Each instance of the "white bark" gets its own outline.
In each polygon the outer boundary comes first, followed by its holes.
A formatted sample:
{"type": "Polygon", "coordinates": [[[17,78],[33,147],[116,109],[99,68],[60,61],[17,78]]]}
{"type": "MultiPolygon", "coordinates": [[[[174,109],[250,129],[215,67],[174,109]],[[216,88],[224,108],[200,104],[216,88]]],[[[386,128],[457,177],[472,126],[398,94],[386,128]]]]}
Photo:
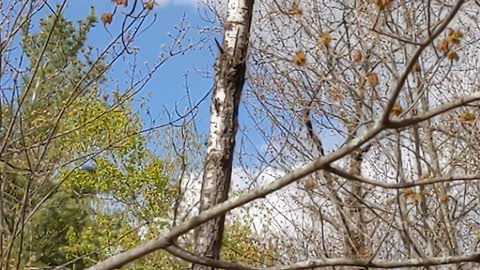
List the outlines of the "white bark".
{"type": "MultiPolygon", "coordinates": [[[[228,5],[228,13],[224,28],[224,42],[217,58],[214,92],[212,97],[210,127],[208,140],[200,202],[200,213],[228,199],[231,179],[233,152],[235,145],[235,138],[238,122],[238,108],[245,77],[246,59],[253,5],[254,0],[229,0],[228,5]]],[[[219,258],[223,234],[225,215],[220,216],[200,226],[195,233],[195,255],[215,259],[219,258]]],[[[191,269],[207,269],[207,267],[200,265],[193,265],[191,269]]]]}

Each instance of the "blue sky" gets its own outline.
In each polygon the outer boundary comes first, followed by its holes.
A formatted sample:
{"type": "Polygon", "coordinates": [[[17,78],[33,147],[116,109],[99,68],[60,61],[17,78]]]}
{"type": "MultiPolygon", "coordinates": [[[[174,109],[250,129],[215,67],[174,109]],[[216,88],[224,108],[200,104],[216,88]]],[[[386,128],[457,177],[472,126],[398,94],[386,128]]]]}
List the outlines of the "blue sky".
{"type": "MultiPolygon", "coordinates": [[[[167,121],[165,110],[174,115],[176,107],[181,114],[187,109],[186,90],[185,86],[188,82],[189,91],[194,104],[209,92],[213,84],[212,77],[205,77],[205,72],[212,73],[217,50],[214,40],[214,36],[221,42],[221,33],[215,33],[211,32],[199,34],[198,28],[204,28],[219,27],[204,20],[205,12],[192,0],[157,0],[159,4],[151,11],[158,17],[151,27],[134,41],[133,46],[140,48],[135,60],[141,70],[146,71],[145,61],[152,65],[158,60],[161,50],[161,44],[172,44],[167,33],[176,33],[175,29],[184,17],[191,28],[189,36],[197,40],[202,37],[207,39],[203,47],[198,47],[189,51],[184,55],[173,57],[155,73],[146,86],[135,98],[134,105],[139,112],[145,124],[145,128],[151,127],[150,116],[156,119],[155,125],[162,124],[167,121]],[[138,106],[142,97],[149,97],[145,108],[138,106]],[[147,114],[147,108],[151,114],[147,114]]],[[[113,12],[115,5],[111,0],[67,0],[67,4],[64,10],[64,16],[73,21],[86,18],[90,12],[90,7],[94,6],[99,23],[90,31],[87,41],[87,45],[93,45],[100,52],[107,46],[120,31],[121,24],[123,17],[121,13],[129,11],[134,0],[130,0],[127,8],[121,7],[114,16],[112,24],[105,26],[99,19],[104,12],[113,12]]],[[[125,57],[116,62],[111,71],[107,74],[108,82],[102,89],[109,92],[115,89],[124,89],[125,82],[129,80],[125,75],[133,59],[133,55],[125,55],[125,57]]],[[[249,127],[248,134],[250,141],[246,141],[243,149],[253,154],[256,148],[264,145],[263,141],[253,128],[253,121],[241,105],[240,112],[240,133],[243,127],[249,127]]],[[[201,135],[205,135],[208,130],[210,107],[210,97],[209,95],[201,105],[196,120],[196,126],[201,135]]],[[[48,8],[45,8],[37,14],[35,20],[51,14],[48,8]]],[[[53,7],[64,0],[53,0],[47,2],[53,7]]],[[[151,144],[150,145],[155,151],[162,150],[151,144]]],[[[244,133],[237,136],[239,142],[244,133]]]]}
{"type": "MultiPolygon", "coordinates": [[[[165,111],[174,112],[174,108],[178,103],[178,109],[181,113],[186,110],[187,104],[185,97],[185,84],[188,83],[190,93],[194,103],[206,94],[211,88],[213,82],[211,78],[206,78],[198,70],[212,72],[217,49],[214,44],[213,36],[210,35],[205,47],[196,49],[188,52],[184,55],[175,57],[170,60],[156,72],[142,92],[137,96],[136,100],[151,93],[147,106],[152,117],[157,118],[156,124],[164,123],[166,119],[165,111]],[[188,74],[187,81],[184,74],[188,74]]],[[[191,28],[191,33],[194,38],[199,38],[197,27],[213,27],[203,19],[196,4],[191,0],[157,0],[160,4],[155,7],[153,11],[158,18],[148,30],[135,40],[134,45],[140,49],[136,57],[136,62],[141,67],[147,60],[151,65],[157,60],[161,51],[160,44],[170,44],[168,33],[173,33],[184,15],[191,28]]],[[[116,5],[109,0],[69,0],[65,12],[65,16],[70,19],[84,18],[88,15],[91,5],[95,7],[98,19],[105,12],[112,12],[116,5]]],[[[109,32],[114,36],[120,31],[121,17],[117,14],[112,23],[105,28],[100,21],[91,32],[87,42],[102,49],[113,39],[109,32]]],[[[248,128],[248,134],[250,142],[246,141],[245,150],[251,154],[255,154],[255,148],[261,148],[264,143],[257,131],[252,130],[253,122],[241,106],[240,113],[240,130],[244,127],[248,128]]],[[[117,81],[121,86],[121,80],[126,80],[122,75],[129,67],[127,63],[133,59],[131,55],[125,61],[121,60],[115,65],[109,75],[109,79],[113,81],[106,88],[114,88],[117,81]]],[[[208,131],[210,98],[208,97],[202,104],[196,122],[200,132],[204,134],[208,131]]],[[[147,110],[137,106],[146,128],[150,126],[147,110]]],[[[130,7],[121,8],[119,12],[126,12],[130,7]]],[[[217,36],[217,40],[221,40],[221,36],[217,36]]],[[[129,0],[131,5],[134,0],[129,0]]]]}
{"type": "MultiPolygon", "coordinates": [[[[213,84],[211,78],[206,78],[197,70],[212,71],[215,55],[209,46],[213,45],[213,40],[207,43],[207,47],[199,48],[190,51],[184,55],[175,57],[170,60],[158,70],[141,93],[136,97],[136,101],[142,96],[151,95],[147,104],[152,117],[165,116],[164,110],[174,111],[176,103],[181,111],[186,109],[185,86],[188,83],[190,93],[194,102],[206,94],[213,84]],[[188,74],[186,82],[185,74],[188,74]]],[[[199,38],[197,28],[210,26],[201,17],[197,5],[192,0],[160,0],[152,12],[158,16],[153,25],[134,42],[134,46],[139,47],[139,52],[136,56],[136,61],[141,69],[146,61],[152,66],[159,57],[161,44],[171,44],[167,33],[175,33],[174,27],[178,25],[184,15],[191,28],[191,33],[195,38],[199,38]]],[[[112,12],[115,6],[110,0],[82,0],[80,1],[69,1],[65,10],[65,16],[70,19],[83,18],[88,15],[90,6],[94,6],[98,17],[105,12],[112,12]]],[[[102,49],[112,38],[101,22],[90,33],[88,43],[97,46],[102,49]]],[[[209,105],[209,98],[202,105],[198,119],[201,131],[205,132],[208,127],[209,105]]],[[[108,78],[121,84],[122,77],[111,74],[122,74],[129,65],[122,60],[117,62],[108,78]]],[[[106,27],[114,36],[120,31],[121,17],[114,17],[112,24],[106,27]]],[[[137,107],[147,126],[150,125],[145,109],[137,107]]],[[[157,120],[156,124],[166,121],[166,117],[162,117],[157,120]]],[[[131,62],[133,58],[128,56],[127,62],[131,62]]],[[[124,12],[129,10],[130,6],[126,9],[119,9],[124,12]]],[[[132,5],[133,0],[129,0],[132,5]]],[[[114,83],[110,86],[114,88],[114,83]]]]}

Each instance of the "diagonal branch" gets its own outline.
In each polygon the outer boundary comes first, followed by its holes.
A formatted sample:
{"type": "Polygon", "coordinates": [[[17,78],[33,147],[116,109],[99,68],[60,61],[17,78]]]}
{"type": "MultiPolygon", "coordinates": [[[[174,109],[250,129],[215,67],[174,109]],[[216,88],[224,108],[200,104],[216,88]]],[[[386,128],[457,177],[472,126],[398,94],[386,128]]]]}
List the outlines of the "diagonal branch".
{"type": "Polygon", "coordinates": [[[287,270],[310,269],[317,267],[345,266],[358,267],[381,268],[419,267],[432,266],[471,262],[480,263],[480,253],[468,255],[458,256],[430,257],[419,259],[409,259],[395,262],[391,261],[375,260],[371,261],[367,259],[334,258],[332,259],[326,258],[299,262],[286,266],[279,266],[262,269],[265,270],[287,270]]]}
{"type": "Polygon", "coordinates": [[[199,257],[179,247],[173,245],[165,249],[170,253],[175,256],[189,262],[202,265],[215,267],[216,268],[235,270],[256,270],[261,268],[252,267],[226,261],[216,260],[205,257],[199,257]]]}
{"type": "Polygon", "coordinates": [[[459,176],[447,176],[435,177],[427,179],[422,179],[414,182],[398,183],[388,183],[367,178],[367,177],[352,174],[346,171],[339,168],[332,166],[330,166],[324,170],[326,170],[333,174],[337,175],[346,179],[386,189],[402,189],[409,188],[417,186],[422,186],[434,184],[438,183],[458,181],[476,181],[480,180],[480,174],[469,175],[459,176]]]}
{"type": "Polygon", "coordinates": [[[403,127],[429,119],[434,116],[473,101],[480,99],[480,91],[468,97],[462,99],[458,99],[450,103],[440,106],[436,109],[417,117],[413,118],[415,121],[409,119],[400,121],[394,126],[398,122],[387,123],[387,125],[379,121],[362,135],[350,141],[336,151],[323,157],[310,162],[303,166],[268,184],[257,188],[236,197],[230,199],[207,210],[185,222],[175,227],[169,232],[158,238],[146,242],[134,248],[111,257],[87,269],[90,270],[105,270],[118,268],[159,249],[169,247],[175,239],[200,225],[205,222],[221,215],[228,211],[260,198],[263,198],[272,193],[318,170],[329,168],[331,163],[344,157],[376,136],[387,128],[399,127],[403,127]]]}
{"type": "Polygon", "coordinates": [[[221,215],[232,209],[236,208],[259,198],[263,198],[272,193],[318,170],[323,169],[331,163],[347,155],[357,148],[377,135],[385,128],[382,124],[377,123],[369,130],[359,137],[350,141],[350,142],[331,154],[311,162],[268,184],[257,188],[236,197],[232,198],[205,211],[187,221],[180,224],[156,239],[150,240],[136,247],[113,256],[87,269],[90,270],[106,270],[118,268],[122,266],[157,250],[170,246],[175,239],[200,225],[205,222],[221,215]]]}

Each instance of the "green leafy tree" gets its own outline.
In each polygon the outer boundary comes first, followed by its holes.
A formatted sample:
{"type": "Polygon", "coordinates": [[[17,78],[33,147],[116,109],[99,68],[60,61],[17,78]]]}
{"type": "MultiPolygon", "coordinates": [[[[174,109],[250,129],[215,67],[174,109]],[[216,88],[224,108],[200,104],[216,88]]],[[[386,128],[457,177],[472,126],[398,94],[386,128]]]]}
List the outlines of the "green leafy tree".
{"type": "Polygon", "coordinates": [[[277,250],[273,243],[265,243],[265,241],[258,241],[260,236],[253,234],[248,222],[242,222],[239,220],[232,220],[234,221],[226,225],[225,234],[222,245],[223,247],[221,257],[223,260],[238,262],[253,266],[264,267],[273,265],[277,256],[277,250]]]}
{"type": "MultiPolygon", "coordinates": [[[[167,226],[167,222],[152,224],[154,218],[165,218],[175,197],[176,190],[167,176],[162,161],[146,148],[146,138],[140,134],[142,127],[141,120],[127,101],[116,99],[111,100],[102,88],[108,66],[101,57],[97,61],[93,55],[94,48],[86,45],[87,34],[97,21],[93,8],[90,15],[76,25],[62,16],[50,16],[40,21],[40,29],[34,32],[29,24],[24,25],[21,43],[28,65],[22,79],[17,108],[21,108],[17,124],[13,127],[7,150],[8,159],[3,165],[6,170],[7,185],[3,194],[12,211],[8,212],[5,221],[11,233],[4,241],[8,247],[9,266],[22,266],[46,267],[73,262],[70,266],[76,269],[84,268],[100,258],[136,244],[144,238],[141,229],[148,225],[160,228],[167,226]],[[87,159],[95,157],[97,170],[89,172],[79,169],[78,165],[87,159]],[[20,213],[25,221],[31,212],[33,217],[27,222],[17,219],[20,213]],[[22,207],[22,198],[26,198],[27,203],[22,207]]],[[[2,106],[5,118],[12,120],[15,116],[15,107],[2,106]]]]}

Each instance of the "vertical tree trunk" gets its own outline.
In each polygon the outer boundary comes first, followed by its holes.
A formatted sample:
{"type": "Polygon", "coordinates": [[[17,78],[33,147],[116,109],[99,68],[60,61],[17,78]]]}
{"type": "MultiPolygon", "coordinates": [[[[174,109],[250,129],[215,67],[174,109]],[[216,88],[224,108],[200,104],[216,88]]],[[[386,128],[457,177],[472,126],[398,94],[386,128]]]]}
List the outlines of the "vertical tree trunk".
{"type": "MultiPolygon", "coordinates": [[[[366,244],[364,223],[363,219],[364,213],[363,205],[359,202],[358,198],[362,198],[364,190],[361,183],[356,182],[352,182],[350,192],[352,193],[346,198],[345,203],[347,207],[347,212],[349,216],[349,220],[347,228],[348,230],[348,236],[345,242],[346,249],[346,254],[354,258],[363,258],[369,256],[368,246],[366,244]]],[[[352,153],[349,172],[354,175],[361,175],[361,170],[362,162],[364,157],[361,149],[357,149],[352,153]]],[[[364,269],[362,268],[354,268],[357,269],[364,269]]]]}
{"type": "MultiPolygon", "coordinates": [[[[345,242],[345,252],[347,256],[354,258],[368,258],[370,253],[369,246],[367,244],[365,235],[366,233],[364,221],[364,207],[360,201],[364,194],[364,189],[361,183],[353,181],[354,182],[349,183],[350,188],[350,192],[345,199],[344,210],[348,216],[348,220],[346,223],[347,234],[344,240],[345,242]]],[[[359,81],[359,98],[354,106],[354,117],[352,117],[350,126],[348,126],[349,133],[358,136],[358,127],[362,118],[362,107],[364,102],[366,87],[366,82],[362,77],[359,81]]],[[[362,165],[364,158],[364,153],[361,149],[357,149],[352,152],[350,157],[349,172],[353,175],[362,175],[362,165]]],[[[371,86],[371,91],[375,93],[375,88],[371,86]]],[[[351,268],[354,269],[366,269],[364,268],[351,268]]],[[[367,65],[363,69],[368,70],[367,65]]]]}
{"type": "MultiPolygon", "coordinates": [[[[229,192],[232,168],[233,153],[238,122],[238,107],[245,78],[246,58],[249,40],[249,36],[254,0],[229,0],[227,19],[224,26],[224,41],[216,60],[214,90],[212,99],[210,125],[200,202],[200,212],[226,200],[229,192]]],[[[215,259],[219,258],[223,233],[225,216],[223,215],[200,226],[195,233],[195,250],[196,255],[215,259]]],[[[192,269],[196,270],[205,269],[212,269],[212,267],[193,265],[192,269]]]]}

